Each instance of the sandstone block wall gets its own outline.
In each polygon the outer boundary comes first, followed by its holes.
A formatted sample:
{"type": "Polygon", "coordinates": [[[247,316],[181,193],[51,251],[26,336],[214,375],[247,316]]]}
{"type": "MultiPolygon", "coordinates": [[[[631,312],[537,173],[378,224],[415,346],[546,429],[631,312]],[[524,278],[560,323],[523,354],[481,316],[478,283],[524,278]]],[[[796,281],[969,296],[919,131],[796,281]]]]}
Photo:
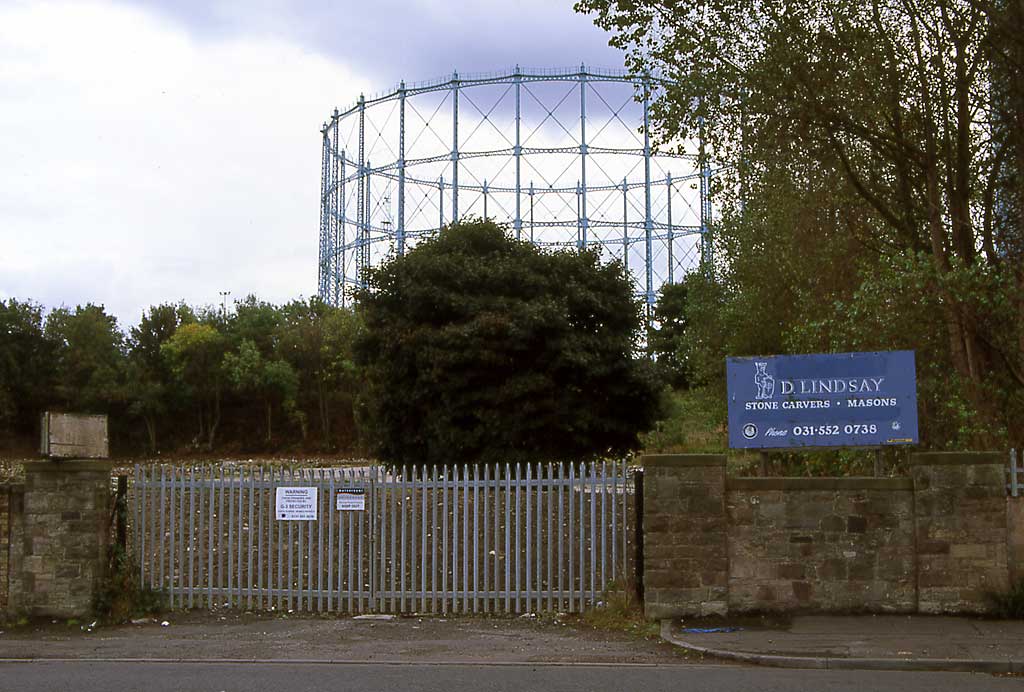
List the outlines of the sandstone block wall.
{"type": "Polygon", "coordinates": [[[912,455],[912,475],[915,491],[915,509],[918,561],[919,611],[927,613],[984,612],[989,608],[984,593],[989,590],[1003,591],[1009,586],[1009,573],[1007,554],[1007,505],[1005,485],[1005,457],[998,453],[920,453],[912,455]]]}
{"type": "Polygon", "coordinates": [[[110,476],[111,464],[105,461],[26,462],[22,521],[11,541],[19,564],[12,564],[7,610],[34,616],[76,617],[91,613],[93,594],[103,577],[106,564],[111,510],[110,476]]]}
{"type": "Polygon", "coordinates": [[[730,611],[783,610],[913,612],[915,608],[913,495],[910,480],[897,479],[849,478],[835,479],[736,478],[727,482],[729,581],[729,607],[730,611]]]}
{"type": "Polygon", "coordinates": [[[19,529],[22,521],[23,486],[17,484],[1,484],[0,489],[0,614],[8,608],[12,572],[19,564],[19,552],[15,548],[15,543],[20,535],[19,529]]]}
{"type": "Polygon", "coordinates": [[[691,615],[724,614],[727,609],[728,567],[725,502],[725,455],[649,455],[644,458],[644,565],[645,611],[649,617],[656,618],[691,615]]]}
{"type": "Polygon", "coordinates": [[[1024,579],[1024,497],[1007,497],[1007,540],[1009,575],[1011,583],[1024,579]]]}
{"type": "Polygon", "coordinates": [[[969,613],[988,610],[987,592],[1008,589],[1011,567],[1024,573],[1024,505],[1008,504],[1005,487],[1005,458],[997,453],[922,453],[912,455],[912,478],[888,479],[726,478],[724,455],[653,455],[644,457],[644,560],[647,616],[653,618],[714,613],[773,610],[969,613]]]}

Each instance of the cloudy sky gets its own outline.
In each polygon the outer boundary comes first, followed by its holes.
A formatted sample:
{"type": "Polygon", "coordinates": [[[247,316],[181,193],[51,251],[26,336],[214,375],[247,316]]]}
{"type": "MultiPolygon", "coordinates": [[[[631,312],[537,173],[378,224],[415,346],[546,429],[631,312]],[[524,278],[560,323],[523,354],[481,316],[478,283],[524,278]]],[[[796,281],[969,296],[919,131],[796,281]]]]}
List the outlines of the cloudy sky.
{"type": "Polygon", "coordinates": [[[587,17],[574,14],[571,0],[403,0],[289,2],[270,0],[0,1],[0,298],[33,299],[49,307],[102,302],[127,328],[152,304],[183,299],[193,304],[219,304],[219,291],[230,291],[232,299],[251,293],[276,302],[315,293],[319,204],[320,125],[332,108],[350,105],[362,91],[376,93],[404,79],[418,81],[452,73],[496,70],[513,66],[622,66],[622,57],[587,17]]]}

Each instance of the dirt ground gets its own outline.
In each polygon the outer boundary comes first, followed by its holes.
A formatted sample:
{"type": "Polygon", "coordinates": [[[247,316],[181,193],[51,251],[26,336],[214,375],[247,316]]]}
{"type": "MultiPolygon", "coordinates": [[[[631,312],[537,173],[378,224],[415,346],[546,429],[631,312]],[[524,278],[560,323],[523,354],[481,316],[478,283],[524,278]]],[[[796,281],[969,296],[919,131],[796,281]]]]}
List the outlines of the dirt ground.
{"type": "Polygon", "coordinates": [[[191,613],[168,614],[158,620],[106,627],[101,625],[89,631],[90,622],[41,621],[8,629],[0,634],[0,658],[108,658],[196,660],[228,659],[263,660],[270,659],[381,662],[600,663],[679,664],[690,660],[681,650],[656,638],[590,627],[573,616],[536,617],[402,617],[389,620],[287,616],[252,613],[191,613]]]}

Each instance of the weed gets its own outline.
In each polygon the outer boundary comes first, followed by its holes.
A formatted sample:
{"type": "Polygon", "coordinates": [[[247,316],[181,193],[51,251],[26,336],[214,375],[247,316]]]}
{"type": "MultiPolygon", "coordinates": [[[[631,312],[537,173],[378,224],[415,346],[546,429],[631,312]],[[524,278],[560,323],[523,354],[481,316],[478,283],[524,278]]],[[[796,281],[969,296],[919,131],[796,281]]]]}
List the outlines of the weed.
{"type": "Polygon", "coordinates": [[[657,636],[659,632],[659,623],[645,619],[641,605],[635,595],[635,589],[631,583],[613,582],[604,591],[599,604],[583,612],[581,618],[582,622],[594,628],[599,629],[625,632],[645,637],[657,636]]]}

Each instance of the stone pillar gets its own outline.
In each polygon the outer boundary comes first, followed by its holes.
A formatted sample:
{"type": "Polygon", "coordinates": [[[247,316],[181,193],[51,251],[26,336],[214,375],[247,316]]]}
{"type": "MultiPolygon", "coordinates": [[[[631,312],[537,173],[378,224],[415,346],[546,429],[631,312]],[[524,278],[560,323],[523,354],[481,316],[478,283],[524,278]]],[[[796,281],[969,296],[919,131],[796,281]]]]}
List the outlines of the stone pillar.
{"type": "Polygon", "coordinates": [[[641,458],[644,469],[644,560],[645,614],[649,619],[727,613],[728,577],[727,522],[725,507],[725,455],[648,455],[641,458]]]}
{"type": "Polygon", "coordinates": [[[112,464],[107,461],[37,461],[25,463],[25,475],[20,570],[13,574],[9,608],[28,615],[65,618],[85,616],[92,612],[93,594],[103,578],[107,562],[111,509],[110,473],[112,464]]]}
{"type": "Polygon", "coordinates": [[[911,456],[915,498],[915,519],[918,567],[918,610],[923,613],[984,612],[989,608],[984,594],[988,591],[1005,591],[1008,585],[1007,542],[1007,506],[1004,456],[998,453],[953,452],[949,453],[918,453],[911,456]]]}

